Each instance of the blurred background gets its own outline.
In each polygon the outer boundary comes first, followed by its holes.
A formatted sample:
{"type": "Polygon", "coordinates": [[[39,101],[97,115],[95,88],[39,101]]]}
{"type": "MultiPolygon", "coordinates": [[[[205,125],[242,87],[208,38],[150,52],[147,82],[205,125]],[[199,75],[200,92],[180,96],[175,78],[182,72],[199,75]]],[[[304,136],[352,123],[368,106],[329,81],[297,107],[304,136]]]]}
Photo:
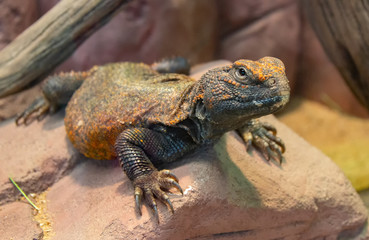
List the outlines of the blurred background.
{"type": "MultiPolygon", "coordinates": [[[[279,57],[285,64],[292,91],[293,97],[287,108],[277,116],[285,123],[313,145],[319,148],[338,164],[367,203],[369,183],[369,112],[361,105],[347,86],[337,69],[330,61],[306,18],[306,12],[300,0],[166,0],[137,0],[130,3],[108,23],[86,40],[70,58],[57,68],[54,72],[86,70],[96,65],[120,61],[136,61],[151,63],[164,57],[177,55],[187,57],[193,65],[220,59],[233,60],[244,58],[255,60],[265,56],[279,57]]],[[[58,2],[57,0],[2,0],[0,4],[0,50],[4,47],[58,2]]],[[[18,112],[22,111],[40,92],[39,85],[20,93],[0,99],[0,121],[13,117],[18,112]]]]}

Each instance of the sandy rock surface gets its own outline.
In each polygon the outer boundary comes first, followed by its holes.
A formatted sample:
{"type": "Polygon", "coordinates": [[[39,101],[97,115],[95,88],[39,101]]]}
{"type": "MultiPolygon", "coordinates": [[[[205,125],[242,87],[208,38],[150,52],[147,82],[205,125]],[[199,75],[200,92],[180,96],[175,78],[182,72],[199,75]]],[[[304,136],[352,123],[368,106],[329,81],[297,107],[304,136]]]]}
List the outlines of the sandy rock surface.
{"type": "MultiPolygon", "coordinates": [[[[51,216],[54,239],[273,239],[277,238],[294,239],[306,239],[321,238],[334,239],[345,236],[362,238],[367,217],[366,209],[354,189],[335,164],[318,150],[310,145],[272,117],[266,119],[276,125],[287,147],[283,164],[265,161],[256,151],[247,152],[241,139],[234,133],[227,134],[213,147],[204,147],[179,162],[167,166],[179,177],[181,186],[186,191],[183,197],[171,196],[175,211],[173,215],[160,203],[159,209],[161,224],[157,224],[152,213],[144,206],[142,218],[135,212],[132,186],[115,161],[104,161],[86,160],[79,164],[66,176],[50,187],[46,197],[49,215],[51,216]]],[[[68,151],[73,153],[65,136],[60,115],[51,129],[41,128],[49,122],[42,122],[22,129],[23,136],[20,146],[38,146],[40,139],[55,155],[54,143],[61,153],[59,158],[68,163],[68,151]],[[44,140],[45,134],[49,134],[49,141],[44,140]],[[38,135],[31,137],[38,130],[38,135]]],[[[16,149],[10,144],[17,133],[13,133],[12,137],[7,137],[1,152],[16,152],[5,161],[1,161],[3,166],[11,163],[24,171],[13,177],[17,179],[26,178],[27,174],[21,148],[16,149]]],[[[15,128],[11,122],[2,126],[0,130],[7,132],[15,128]]],[[[37,159],[45,164],[51,160],[40,155],[37,159]]],[[[54,169],[54,174],[63,174],[59,171],[54,169]]],[[[39,167],[35,172],[45,170],[39,167]]],[[[29,150],[28,154],[39,151],[29,150]]],[[[27,161],[36,161],[35,157],[27,161]]],[[[41,186],[43,179],[38,179],[41,186]]],[[[5,211],[0,211],[1,218],[5,211]]]]}
{"type": "Polygon", "coordinates": [[[282,238],[291,239],[337,238],[345,236],[356,237],[363,233],[367,217],[366,210],[357,194],[339,169],[326,157],[273,118],[269,117],[268,121],[276,124],[287,145],[286,160],[281,167],[275,162],[267,163],[255,150],[248,154],[241,139],[234,133],[227,134],[213,147],[205,147],[176,164],[168,166],[179,178],[185,193],[183,197],[172,197],[175,212],[172,216],[163,205],[159,206],[161,225],[157,224],[152,213],[145,206],[142,218],[135,212],[132,186],[119,168],[111,165],[103,167],[95,162],[85,162],[74,169],[72,173],[53,186],[48,194],[49,210],[54,216],[55,239],[95,239],[99,237],[106,239],[268,239],[282,238]]]}
{"type": "Polygon", "coordinates": [[[24,202],[14,202],[0,207],[0,233],[1,239],[7,240],[10,239],[14,240],[29,239],[42,239],[43,233],[37,222],[33,220],[33,215],[28,204],[24,202]]]}
{"type": "Polygon", "coordinates": [[[71,145],[66,136],[63,121],[63,110],[57,114],[46,119],[42,122],[33,122],[30,126],[26,127],[22,126],[16,127],[13,119],[0,123],[0,161],[1,165],[0,174],[0,204],[15,200],[20,194],[10,182],[8,178],[12,177],[22,188],[27,193],[44,191],[63,176],[77,161],[83,158],[71,145]]]}

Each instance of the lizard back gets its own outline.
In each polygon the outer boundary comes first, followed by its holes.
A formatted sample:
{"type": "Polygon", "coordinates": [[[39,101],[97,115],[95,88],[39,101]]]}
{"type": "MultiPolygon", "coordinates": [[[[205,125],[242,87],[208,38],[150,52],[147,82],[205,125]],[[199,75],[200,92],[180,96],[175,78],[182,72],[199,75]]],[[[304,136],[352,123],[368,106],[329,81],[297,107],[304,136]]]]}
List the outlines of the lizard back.
{"type": "Polygon", "coordinates": [[[114,144],[117,137],[124,130],[131,127],[149,127],[154,124],[160,124],[171,126],[187,118],[191,108],[190,103],[183,98],[187,95],[196,81],[186,75],[176,74],[160,74],[153,70],[148,65],[140,63],[116,63],[94,68],[93,68],[81,87],[75,92],[66,109],[65,124],[67,134],[75,147],[86,156],[95,159],[111,159],[115,157],[114,144]]]}

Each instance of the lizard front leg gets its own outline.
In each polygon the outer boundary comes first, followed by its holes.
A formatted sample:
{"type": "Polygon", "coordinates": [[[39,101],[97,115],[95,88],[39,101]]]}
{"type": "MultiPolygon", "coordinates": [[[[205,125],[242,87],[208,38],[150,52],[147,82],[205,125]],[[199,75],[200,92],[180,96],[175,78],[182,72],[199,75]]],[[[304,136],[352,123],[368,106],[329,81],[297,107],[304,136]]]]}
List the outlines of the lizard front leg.
{"type": "Polygon", "coordinates": [[[242,127],[236,130],[239,134],[244,140],[248,150],[252,144],[265,156],[268,161],[272,158],[282,163],[283,159],[284,159],[282,153],[286,152],[285,151],[285,146],[282,140],[278,137],[276,135],[277,132],[275,127],[270,124],[265,122],[261,122],[257,119],[253,119],[248,122],[242,127]]]}
{"type": "Polygon", "coordinates": [[[159,132],[144,128],[133,128],[126,130],[119,135],[115,145],[115,149],[121,165],[125,173],[132,182],[134,186],[134,193],[137,210],[141,216],[141,200],[144,195],[147,205],[152,209],[157,220],[159,223],[159,219],[155,197],[167,205],[173,213],[173,207],[166,192],[173,187],[177,189],[183,194],[182,190],[178,182],[178,178],[168,170],[164,170],[158,171],[153,164],[159,164],[165,162],[170,162],[175,160],[196,147],[195,143],[188,136],[174,132],[173,133],[165,132],[159,132]]]}

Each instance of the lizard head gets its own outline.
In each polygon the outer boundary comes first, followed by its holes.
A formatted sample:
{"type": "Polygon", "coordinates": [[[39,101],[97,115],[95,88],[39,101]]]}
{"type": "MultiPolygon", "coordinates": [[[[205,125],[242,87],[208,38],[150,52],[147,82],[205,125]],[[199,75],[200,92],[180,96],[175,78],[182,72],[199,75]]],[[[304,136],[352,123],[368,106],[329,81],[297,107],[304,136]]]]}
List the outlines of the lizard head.
{"type": "Polygon", "coordinates": [[[265,115],[270,114],[282,108],[289,101],[290,90],[287,77],[286,78],[284,64],[279,59],[271,57],[265,57],[255,61],[241,59],[228,66],[212,69],[202,76],[204,88],[203,103],[210,121],[219,122],[223,121],[227,118],[226,122],[230,123],[233,121],[249,119],[265,115]]]}

